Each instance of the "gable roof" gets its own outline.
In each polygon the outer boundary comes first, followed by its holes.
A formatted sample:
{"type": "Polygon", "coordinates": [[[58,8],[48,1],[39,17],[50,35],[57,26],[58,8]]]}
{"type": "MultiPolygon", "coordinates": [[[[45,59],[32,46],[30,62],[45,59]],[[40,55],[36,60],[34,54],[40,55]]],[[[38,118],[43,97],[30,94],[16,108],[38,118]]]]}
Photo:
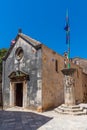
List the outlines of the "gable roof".
{"type": "Polygon", "coordinates": [[[34,46],[40,45],[42,43],[38,41],[22,33],[17,34],[23,39],[30,43],[34,46]]]}
{"type": "Polygon", "coordinates": [[[40,47],[41,49],[41,45],[42,43],[26,35],[22,33],[18,33],[18,34],[14,40],[15,40],[15,43],[12,45],[10,47],[7,53],[6,54],[3,58],[3,60],[6,60],[9,55],[10,54],[18,39],[20,37],[24,40],[29,44],[34,47],[34,48],[38,50],[40,47]]]}

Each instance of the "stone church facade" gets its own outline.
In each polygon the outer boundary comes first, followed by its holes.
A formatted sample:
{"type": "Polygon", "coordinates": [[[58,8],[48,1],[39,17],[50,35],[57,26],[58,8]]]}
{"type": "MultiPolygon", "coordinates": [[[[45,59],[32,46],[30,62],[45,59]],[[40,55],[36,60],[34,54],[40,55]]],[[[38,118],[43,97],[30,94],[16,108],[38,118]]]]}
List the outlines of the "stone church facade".
{"type": "MultiPolygon", "coordinates": [[[[17,106],[29,109],[35,109],[38,111],[44,111],[48,109],[56,107],[60,105],[64,102],[64,98],[63,81],[63,75],[61,71],[64,67],[64,57],[63,57],[47,47],[43,44],[21,33],[19,33],[16,38],[14,43],[10,48],[7,54],[6,55],[3,59],[3,68],[2,85],[3,105],[3,109],[4,109],[17,106]]],[[[75,97],[76,103],[84,102],[84,91],[86,88],[83,91],[83,88],[85,85],[84,79],[87,79],[87,75],[82,73],[83,72],[82,68],[75,64],[71,63],[71,67],[75,68],[76,70],[75,75],[74,73],[75,81],[75,97]]],[[[85,99],[86,103],[87,99],[85,99]]]]}

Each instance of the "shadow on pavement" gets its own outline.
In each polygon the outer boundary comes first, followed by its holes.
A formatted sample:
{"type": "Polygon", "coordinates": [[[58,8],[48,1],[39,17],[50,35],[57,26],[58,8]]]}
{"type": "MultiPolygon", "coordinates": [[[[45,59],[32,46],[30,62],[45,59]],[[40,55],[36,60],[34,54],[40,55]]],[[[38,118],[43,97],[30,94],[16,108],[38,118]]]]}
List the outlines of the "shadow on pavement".
{"type": "Polygon", "coordinates": [[[27,112],[13,111],[0,111],[0,130],[36,130],[38,129],[46,123],[52,119],[53,119],[53,118],[45,116],[35,113],[31,112],[27,112]]]}

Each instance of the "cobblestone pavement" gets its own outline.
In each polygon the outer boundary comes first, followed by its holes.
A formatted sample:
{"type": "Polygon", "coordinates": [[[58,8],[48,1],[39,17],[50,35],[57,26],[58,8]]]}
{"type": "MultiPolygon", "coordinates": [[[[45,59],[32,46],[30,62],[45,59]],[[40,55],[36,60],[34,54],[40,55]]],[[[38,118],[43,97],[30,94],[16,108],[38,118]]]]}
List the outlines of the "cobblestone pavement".
{"type": "Polygon", "coordinates": [[[0,110],[0,130],[87,130],[87,115],[78,116],[66,115],[62,115],[58,114],[53,111],[43,112],[45,113],[39,113],[27,110],[22,111],[21,109],[16,109],[18,108],[14,109],[12,108],[10,109],[9,109],[5,111],[0,110]]]}

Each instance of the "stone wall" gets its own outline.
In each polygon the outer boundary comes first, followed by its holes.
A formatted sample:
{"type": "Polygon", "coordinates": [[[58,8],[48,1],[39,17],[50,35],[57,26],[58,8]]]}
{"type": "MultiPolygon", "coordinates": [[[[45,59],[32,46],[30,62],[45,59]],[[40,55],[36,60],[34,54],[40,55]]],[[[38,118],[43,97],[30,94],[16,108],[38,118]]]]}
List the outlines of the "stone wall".
{"type": "Polygon", "coordinates": [[[3,79],[2,77],[3,81],[3,104],[4,108],[10,107],[10,80],[8,76],[13,72],[16,71],[14,72],[19,71],[21,71],[28,74],[29,76],[29,80],[27,80],[27,97],[26,101],[27,103],[27,107],[31,107],[38,108],[36,107],[41,106],[42,99],[41,94],[41,83],[42,79],[41,72],[41,49],[37,50],[31,45],[25,41],[21,38],[19,37],[18,41],[17,42],[7,58],[6,61],[3,61],[3,79]],[[18,62],[18,60],[16,58],[15,54],[16,50],[18,47],[22,47],[23,51],[24,51],[24,55],[22,59],[18,62]]]}
{"type": "Polygon", "coordinates": [[[78,104],[82,102],[83,100],[83,90],[82,83],[83,83],[82,79],[83,75],[82,76],[83,71],[82,73],[82,68],[77,65],[76,65],[72,63],[71,62],[71,67],[76,69],[76,70],[73,76],[75,80],[75,96],[76,104],[78,104]]]}
{"type": "Polygon", "coordinates": [[[87,59],[79,58],[81,57],[75,57],[77,58],[73,58],[72,60],[74,64],[79,65],[82,69],[83,67],[83,72],[87,74],[87,59]]]}
{"type": "Polygon", "coordinates": [[[43,44],[42,46],[42,102],[43,110],[44,110],[55,107],[63,103],[64,102],[64,98],[63,94],[64,96],[63,85],[63,75],[61,71],[62,70],[64,66],[64,62],[63,57],[59,55],[45,46],[43,44]],[[57,60],[57,64],[56,66],[56,62],[57,60]],[[57,69],[56,67],[57,65],[57,69]]]}
{"type": "MultiPolygon", "coordinates": [[[[42,99],[43,103],[42,101],[43,110],[44,110],[58,106],[63,103],[64,103],[64,97],[63,82],[63,78],[64,76],[61,71],[64,67],[64,60],[62,56],[58,54],[46,47],[47,46],[42,45],[42,87],[43,85],[42,90],[42,99]],[[56,69],[56,61],[57,59],[58,68],[56,72],[56,69]]],[[[75,100],[77,104],[81,102],[82,102],[83,98],[82,83],[82,70],[79,66],[75,65],[72,63],[71,62],[71,67],[74,68],[76,68],[76,70],[73,76],[75,80],[75,100]]]]}
{"type": "Polygon", "coordinates": [[[87,103],[87,59],[80,58],[78,57],[73,59],[73,63],[77,65],[79,69],[81,67],[82,68],[82,72],[81,73],[79,71],[77,71],[77,76],[78,76],[78,78],[80,77],[81,80],[79,80],[79,82],[76,83],[79,84],[81,86],[82,83],[82,91],[81,91],[81,88],[80,89],[76,89],[78,91],[79,94],[77,96],[81,97],[81,93],[82,93],[82,98],[81,99],[82,99],[82,102],[84,102],[87,103]],[[79,67],[79,66],[81,66],[79,67]],[[81,78],[81,77],[83,77],[81,78]],[[82,82],[81,82],[82,81],[82,82]],[[79,95],[80,95],[80,96],[79,95]]]}
{"type": "Polygon", "coordinates": [[[2,73],[0,73],[0,106],[2,106],[2,73]]]}
{"type": "Polygon", "coordinates": [[[82,85],[83,89],[83,102],[86,103],[87,103],[87,74],[83,73],[83,79],[82,77],[83,83],[82,85]]]}
{"type": "Polygon", "coordinates": [[[2,106],[2,83],[0,81],[0,106],[2,106]]]}

